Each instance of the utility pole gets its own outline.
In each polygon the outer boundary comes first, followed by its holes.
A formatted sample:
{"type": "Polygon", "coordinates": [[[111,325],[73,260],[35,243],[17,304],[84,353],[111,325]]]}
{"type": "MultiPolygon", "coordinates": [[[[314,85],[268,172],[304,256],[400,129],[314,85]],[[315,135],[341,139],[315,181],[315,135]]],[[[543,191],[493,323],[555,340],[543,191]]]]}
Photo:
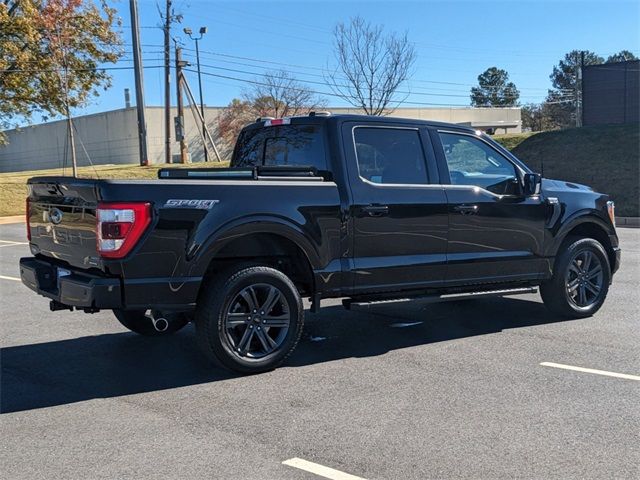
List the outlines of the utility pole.
{"type": "Polygon", "coordinates": [[[147,138],[143,83],[143,76],[141,52],[139,37],[139,30],[138,15],[137,0],[130,0],[130,8],[134,67],[134,71],[136,95],[136,102],[137,116],[140,165],[148,165],[147,138]]]}
{"type": "Polygon", "coordinates": [[[180,162],[184,164],[188,162],[188,154],[185,139],[184,116],[184,110],[182,90],[183,77],[182,68],[187,65],[187,62],[182,61],[181,53],[182,49],[178,46],[176,41],[175,61],[177,102],[177,116],[175,117],[176,139],[180,141],[180,162]]]}
{"type": "MultiPolygon", "coordinates": [[[[62,35],[60,31],[60,27],[59,26],[57,31],[58,39],[62,49],[62,60],[64,75],[63,85],[65,97],[65,111],[67,119],[67,125],[70,145],[70,149],[72,165],[72,173],[73,177],[77,177],[77,161],[76,154],[74,129],[72,121],[70,108],[69,89],[68,74],[69,76],[66,46],[62,39],[62,35]]],[[[66,31],[66,22],[64,25],[66,31]]]]}
{"type": "Polygon", "coordinates": [[[575,127],[582,127],[582,71],[584,64],[584,51],[580,51],[580,57],[575,59],[576,61],[576,68],[575,95],[575,102],[576,106],[575,111],[575,127]]]}
{"type": "Polygon", "coordinates": [[[582,127],[583,125],[584,112],[583,95],[583,73],[585,57],[585,52],[581,50],[580,69],[580,79],[579,77],[580,85],[580,98],[579,96],[580,105],[579,126],[582,127]]]}
{"type": "MultiPolygon", "coordinates": [[[[202,132],[203,138],[206,134],[206,128],[204,107],[203,98],[202,84],[200,64],[199,51],[199,42],[207,32],[207,27],[200,27],[199,32],[200,37],[193,37],[191,28],[183,28],[184,33],[188,35],[190,39],[195,41],[196,50],[197,66],[198,79],[200,103],[200,109],[202,120],[202,132]]],[[[208,160],[208,150],[204,144],[204,158],[206,163],[208,160]]]]}
{"type": "Polygon", "coordinates": [[[164,32],[164,42],[165,84],[165,109],[164,113],[165,119],[165,163],[171,163],[171,101],[170,82],[171,78],[170,71],[170,27],[172,19],[172,14],[171,10],[172,4],[172,0],[166,0],[166,6],[164,32]]]}
{"type": "Polygon", "coordinates": [[[67,104],[66,108],[67,118],[67,126],[69,135],[70,145],[70,149],[72,164],[72,173],[73,177],[77,177],[77,162],[76,155],[75,142],[74,129],[72,121],[69,107],[68,102],[68,95],[67,98],[67,104]]]}

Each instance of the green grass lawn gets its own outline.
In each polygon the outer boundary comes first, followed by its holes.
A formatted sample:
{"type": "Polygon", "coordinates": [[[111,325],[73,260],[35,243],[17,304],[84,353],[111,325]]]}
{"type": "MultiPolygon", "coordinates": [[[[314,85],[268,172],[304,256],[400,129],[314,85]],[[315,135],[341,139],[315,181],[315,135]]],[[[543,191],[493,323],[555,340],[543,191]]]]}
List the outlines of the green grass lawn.
{"type": "MultiPolygon", "coordinates": [[[[62,175],[62,168],[53,169],[0,174],[0,216],[24,214],[25,200],[27,194],[26,183],[28,178],[35,176],[62,175]]],[[[168,166],[165,164],[142,167],[138,165],[110,165],[91,167],[78,167],[78,176],[82,178],[125,179],[156,179],[158,170],[168,166]]],[[[184,168],[188,167],[195,168],[227,167],[229,162],[209,162],[207,163],[197,163],[184,165],[180,164],[169,166],[177,168],[184,168]]],[[[70,168],[66,168],[66,176],[71,174],[70,168]]]]}
{"type": "Polygon", "coordinates": [[[531,132],[526,133],[508,134],[500,135],[496,135],[492,137],[495,140],[503,145],[506,149],[512,150],[521,143],[528,138],[536,134],[531,132]]]}

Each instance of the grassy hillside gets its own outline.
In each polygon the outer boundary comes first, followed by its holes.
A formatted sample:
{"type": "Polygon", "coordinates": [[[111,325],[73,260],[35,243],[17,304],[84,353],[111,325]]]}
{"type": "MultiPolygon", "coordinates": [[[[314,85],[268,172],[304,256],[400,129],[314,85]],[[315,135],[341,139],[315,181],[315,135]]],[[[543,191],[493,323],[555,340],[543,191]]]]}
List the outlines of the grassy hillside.
{"type": "Polygon", "coordinates": [[[541,133],[503,136],[495,138],[535,171],[541,171],[541,162],[544,161],[544,174],[546,178],[560,179],[588,185],[597,191],[609,194],[616,203],[616,214],[620,216],[639,216],[640,150],[640,128],[638,124],[586,127],[541,133]]]}
{"type": "Polygon", "coordinates": [[[503,145],[506,149],[512,150],[521,143],[528,138],[536,133],[527,133],[510,134],[500,135],[496,135],[492,137],[495,140],[503,145]]]}
{"type": "MultiPolygon", "coordinates": [[[[34,176],[59,175],[63,174],[62,168],[42,170],[13,173],[0,173],[0,216],[11,215],[24,214],[25,199],[27,194],[26,183],[27,179],[34,176]]],[[[157,171],[168,165],[162,164],[145,167],[134,165],[114,165],[78,168],[78,176],[82,178],[125,179],[157,179],[157,171]]],[[[227,167],[228,163],[209,162],[185,165],[171,165],[171,167],[181,168],[188,167],[227,167]]],[[[67,176],[71,174],[68,167],[65,172],[67,176]]]]}

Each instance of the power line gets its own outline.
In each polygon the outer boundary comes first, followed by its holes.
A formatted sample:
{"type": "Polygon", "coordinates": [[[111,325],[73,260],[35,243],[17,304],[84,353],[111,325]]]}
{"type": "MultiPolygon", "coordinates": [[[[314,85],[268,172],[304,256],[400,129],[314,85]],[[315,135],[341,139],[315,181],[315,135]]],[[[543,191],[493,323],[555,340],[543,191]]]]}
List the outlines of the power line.
{"type": "MultiPolygon", "coordinates": [[[[203,75],[235,81],[250,84],[264,86],[270,86],[267,83],[256,80],[243,79],[226,75],[215,74],[210,72],[202,72],[203,75]]],[[[290,90],[307,92],[328,97],[339,98],[344,100],[347,99],[357,99],[356,97],[345,95],[340,95],[329,92],[303,88],[291,87],[290,90]]],[[[406,101],[400,101],[399,105],[409,104],[407,105],[430,106],[455,107],[465,107],[469,108],[470,104],[450,104],[426,102],[406,101]]],[[[183,70],[195,73],[197,72],[192,69],[185,69],[183,70]]],[[[564,103],[564,101],[559,101],[557,102],[546,102],[549,103],[564,103]]]]}
{"type": "MultiPolygon", "coordinates": [[[[206,67],[226,71],[255,75],[264,75],[268,73],[277,78],[283,78],[277,74],[281,72],[322,78],[324,81],[301,80],[305,83],[323,85],[327,85],[328,83],[324,75],[296,71],[283,69],[275,72],[268,72],[264,70],[260,72],[242,70],[223,67],[216,65],[205,65],[206,67]]],[[[435,93],[431,90],[442,90],[435,87],[415,87],[407,91],[398,90],[399,93],[414,95],[469,98],[469,90],[449,89],[459,93],[455,94],[435,93]]],[[[240,62],[228,61],[223,60],[223,62],[236,64],[252,68],[265,68],[263,67],[240,62]]],[[[491,86],[483,87],[484,90],[495,91],[500,91],[505,87],[491,86]]],[[[537,94],[530,94],[522,93],[518,98],[537,97],[537,94]]],[[[348,79],[344,77],[336,77],[340,80],[348,83],[348,79]]],[[[345,84],[338,86],[343,87],[349,87],[345,84]]],[[[194,55],[187,54],[190,58],[194,55]]],[[[510,98],[516,95],[509,95],[510,98]]],[[[203,56],[205,59],[210,57],[203,56]]]]}
{"type": "MultiPolygon", "coordinates": [[[[77,69],[71,68],[63,69],[65,68],[55,69],[0,69],[0,73],[52,73],[69,71],[72,72],[97,71],[128,70],[133,70],[134,68],[132,65],[127,67],[101,67],[89,68],[77,69]]],[[[145,66],[142,68],[149,69],[164,68],[164,65],[153,65],[149,66],[145,66]]]]}
{"type": "MultiPolygon", "coordinates": [[[[469,98],[469,94],[450,94],[426,92],[415,92],[399,90],[396,90],[396,93],[410,95],[431,96],[440,97],[469,98]]],[[[202,67],[225,71],[252,75],[256,75],[256,72],[222,67],[205,64],[201,64],[202,67]]],[[[309,84],[326,86],[328,82],[324,82],[309,80],[305,80],[305,83],[309,84]]],[[[294,80],[293,78],[280,76],[275,73],[270,75],[271,77],[284,80],[294,80]]],[[[507,98],[519,98],[521,95],[502,95],[507,98]]],[[[346,88],[350,88],[350,85],[346,84],[338,84],[337,87],[346,88]]]]}
{"type": "MultiPolygon", "coordinates": [[[[430,48],[468,52],[476,54],[479,53],[487,53],[513,55],[520,57],[527,56],[547,56],[554,55],[558,52],[549,50],[542,51],[538,51],[530,49],[522,50],[509,50],[495,49],[477,48],[447,44],[441,44],[430,42],[410,42],[416,46],[430,48]]],[[[303,29],[307,31],[311,29],[324,33],[331,34],[333,30],[315,25],[308,24],[278,16],[271,16],[221,5],[216,5],[217,10],[225,10],[235,17],[240,13],[244,19],[247,16],[266,19],[271,23],[278,23],[303,29]]],[[[280,37],[285,36],[282,32],[277,32],[261,29],[256,29],[245,24],[240,25],[228,22],[222,22],[216,20],[217,23],[223,23],[246,30],[248,28],[254,31],[259,31],[280,37]]],[[[327,42],[320,42],[309,38],[292,36],[307,41],[312,41],[327,44],[327,42]]],[[[603,54],[605,56],[614,54],[618,52],[610,52],[603,54]]],[[[429,57],[432,58],[447,58],[445,57],[429,57]]],[[[198,15],[203,18],[208,18],[201,15],[198,15]]],[[[637,50],[630,50],[636,53],[637,50]]],[[[476,59],[477,55],[473,57],[476,59]]]]}
{"type": "Polygon", "coordinates": [[[225,5],[217,5],[216,8],[233,12],[237,15],[238,13],[244,16],[251,16],[266,19],[272,22],[280,23],[286,25],[304,29],[308,31],[310,29],[326,33],[331,33],[331,30],[321,27],[279,17],[266,15],[239,9],[229,7],[225,5]]]}
{"type": "MultiPolygon", "coordinates": [[[[203,53],[213,55],[219,57],[229,58],[248,61],[256,63],[260,63],[272,65],[299,68],[318,71],[326,73],[332,73],[332,70],[326,68],[287,63],[242,56],[233,55],[224,53],[204,50],[201,50],[201,54],[203,53]]],[[[471,87],[478,85],[473,84],[443,81],[423,80],[417,80],[411,79],[412,82],[432,84],[471,87]]],[[[535,88],[533,87],[529,90],[539,90],[546,91],[546,88],[535,88]]],[[[183,50],[192,51],[196,51],[192,49],[186,48],[183,50]]],[[[208,58],[205,55],[200,55],[204,58],[208,58]]],[[[242,65],[248,66],[250,65],[243,64],[242,65]]],[[[320,75],[312,75],[316,77],[320,75]]]]}

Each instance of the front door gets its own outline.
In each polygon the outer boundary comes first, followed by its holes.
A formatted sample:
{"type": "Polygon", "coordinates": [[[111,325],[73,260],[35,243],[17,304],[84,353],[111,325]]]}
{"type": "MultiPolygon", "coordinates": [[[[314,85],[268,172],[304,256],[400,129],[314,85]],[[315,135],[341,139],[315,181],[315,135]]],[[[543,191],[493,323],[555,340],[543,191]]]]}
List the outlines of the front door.
{"type": "Polygon", "coordinates": [[[433,149],[426,129],[421,126],[383,126],[373,123],[357,123],[349,122],[342,127],[352,201],[350,216],[352,222],[351,269],[355,292],[391,291],[397,289],[417,289],[442,285],[445,271],[448,223],[446,198],[442,187],[439,183],[433,149]]]}
{"type": "Polygon", "coordinates": [[[446,280],[448,285],[463,285],[539,279],[542,266],[544,224],[548,209],[539,196],[523,196],[521,179],[524,170],[481,136],[465,131],[439,130],[432,133],[443,181],[449,207],[449,236],[447,252],[448,262],[446,280]]]}

